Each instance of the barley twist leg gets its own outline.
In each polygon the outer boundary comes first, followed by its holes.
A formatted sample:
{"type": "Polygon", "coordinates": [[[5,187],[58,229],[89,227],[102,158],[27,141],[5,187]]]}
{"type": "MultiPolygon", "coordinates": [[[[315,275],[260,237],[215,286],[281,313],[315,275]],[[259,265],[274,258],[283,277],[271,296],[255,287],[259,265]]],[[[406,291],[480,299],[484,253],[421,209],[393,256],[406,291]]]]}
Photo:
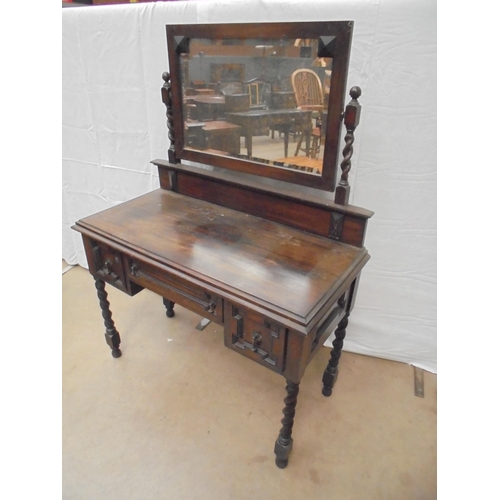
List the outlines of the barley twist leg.
{"type": "Polygon", "coordinates": [[[282,428],[280,430],[279,435],[276,441],[274,451],[276,455],[275,464],[280,468],[285,468],[288,463],[288,458],[293,446],[292,429],[294,421],[295,411],[299,389],[299,385],[288,380],[287,381],[286,388],[287,394],[284,400],[285,406],[283,410],[282,428]]]}
{"type": "Polygon", "coordinates": [[[111,316],[111,312],[109,308],[109,302],[107,299],[107,293],[105,290],[105,282],[100,279],[95,279],[95,285],[96,287],[105,327],[106,329],[105,334],[105,338],[112,351],[112,356],[116,358],[120,357],[122,353],[119,348],[121,340],[118,332],[115,327],[114,322],[111,316]]]}
{"type": "Polygon", "coordinates": [[[323,385],[322,394],[327,397],[331,395],[333,387],[337,379],[338,373],[338,367],[343,345],[344,338],[345,338],[349,314],[348,312],[340,322],[335,332],[335,339],[333,342],[333,347],[330,354],[330,360],[324,372],[322,381],[323,385]]]}

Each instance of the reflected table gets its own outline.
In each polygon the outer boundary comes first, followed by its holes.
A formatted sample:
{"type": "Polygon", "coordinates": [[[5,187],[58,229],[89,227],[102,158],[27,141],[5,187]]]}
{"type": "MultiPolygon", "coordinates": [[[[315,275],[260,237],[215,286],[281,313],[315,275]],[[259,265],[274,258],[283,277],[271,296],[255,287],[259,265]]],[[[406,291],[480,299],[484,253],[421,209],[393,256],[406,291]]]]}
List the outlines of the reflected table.
{"type": "Polygon", "coordinates": [[[292,130],[296,131],[301,130],[304,134],[306,145],[306,155],[308,155],[310,145],[312,125],[311,124],[312,115],[311,111],[296,109],[279,109],[277,110],[251,110],[247,111],[226,113],[226,120],[242,127],[241,133],[245,140],[248,156],[252,157],[252,140],[253,136],[262,135],[267,135],[270,129],[277,129],[284,133],[284,157],[288,157],[288,153],[289,135],[292,130]]]}

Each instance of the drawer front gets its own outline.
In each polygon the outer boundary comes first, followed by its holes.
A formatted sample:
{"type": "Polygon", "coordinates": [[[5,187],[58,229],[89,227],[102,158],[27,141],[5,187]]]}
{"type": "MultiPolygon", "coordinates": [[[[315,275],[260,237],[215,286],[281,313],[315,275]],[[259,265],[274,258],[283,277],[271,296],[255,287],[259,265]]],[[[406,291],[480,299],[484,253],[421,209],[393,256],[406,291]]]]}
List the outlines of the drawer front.
{"type": "Polygon", "coordinates": [[[128,281],[125,270],[125,258],[121,252],[103,243],[84,236],[83,239],[90,271],[93,276],[103,280],[130,295],[134,295],[143,289],[135,284],[128,281]]]}
{"type": "Polygon", "coordinates": [[[187,280],[161,270],[154,266],[132,258],[126,258],[125,266],[128,277],[131,281],[160,295],[190,310],[219,324],[223,324],[223,302],[221,298],[199,286],[191,283],[187,280]]]}
{"type": "Polygon", "coordinates": [[[225,309],[225,315],[226,321],[224,333],[224,340],[226,346],[255,361],[279,373],[283,373],[285,358],[286,328],[274,322],[255,312],[238,307],[226,302],[225,309]]]}
{"type": "Polygon", "coordinates": [[[126,282],[122,254],[109,246],[100,242],[85,238],[84,240],[88,262],[91,273],[97,278],[99,278],[121,290],[126,292],[126,282]]]}

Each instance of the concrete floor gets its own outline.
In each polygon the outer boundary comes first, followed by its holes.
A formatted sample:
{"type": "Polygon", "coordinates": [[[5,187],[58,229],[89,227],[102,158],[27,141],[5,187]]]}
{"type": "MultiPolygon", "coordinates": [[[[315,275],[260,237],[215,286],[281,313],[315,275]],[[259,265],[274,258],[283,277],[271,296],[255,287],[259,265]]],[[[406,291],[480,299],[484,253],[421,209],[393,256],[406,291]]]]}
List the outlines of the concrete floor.
{"type": "Polygon", "coordinates": [[[436,498],[436,375],[425,373],[425,398],[414,396],[413,366],[344,352],[340,362],[340,374],[332,396],[326,399],[321,393],[321,376],[329,358],[329,349],[323,347],[308,367],[301,384],[293,433],[294,447],[287,469],[281,470],[274,465],[273,447],[281,424],[285,379],[224,347],[222,328],[212,323],[203,332],[194,328],[201,318],[177,305],[175,318],[166,318],[161,298],[145,290],[132,298],[107,285],[113,318],[122,338],[122,357],[114,360],[103,338],[104,329],[92,278],[86,269],[75,267],[63,276],[63,498],[93,500],[161,499],[188,500],[262,499],[399,500],[436,498]]]}

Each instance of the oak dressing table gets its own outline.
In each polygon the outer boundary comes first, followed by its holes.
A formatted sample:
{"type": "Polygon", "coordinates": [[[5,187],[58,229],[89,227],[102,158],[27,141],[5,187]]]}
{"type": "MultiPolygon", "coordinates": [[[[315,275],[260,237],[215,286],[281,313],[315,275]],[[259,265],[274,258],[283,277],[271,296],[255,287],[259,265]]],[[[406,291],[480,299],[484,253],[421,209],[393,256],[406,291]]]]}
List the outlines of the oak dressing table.
{"type": "MultiPolygon", "coordinates": [[[[360,119],[359,88],[350,89],[351,101],[344,107],[345,91],[353,23],[346,22],[224,25],[167,25],[167,37],[170,72],[163,75],[162,99],[166,107],[170,146],[167,159],[153,160],[159,171],[160,189],[78,221],[73,228],[82,234],[90,272],[94,277],[105,326],[105,338],[115,359],[121,356],[120,337],[111,315],[104,284],[109,284],[132,296],[146,288],[162,296],[168,318],[173,316],[175,303],[223,326],[225,346],[286,378],[282,425],[274,447],[277,467],[285,468],[292,448],[292,429],[300,381],[309,362],[335,328],[333,347],[323,378],[323,394],[329,397],[337,377],[339,360],[349,316],[355,301],[360,274],[370,257],[363,245],[367,223],[373,212],[350,205],[348,175],[351,164],[353,133],[360,119]],[[277,161],[283,154],[283,138],[266,136],[248,153],[249,141],[241,137],[242,148],[225,148],[222,140],[216,148],[190,141],[189,95],[193,95],[193,82],[220,93],[224,82],[209,80],[222,73],[264,82],[268,97],[275,93],[290,93],[290,76],[297,68],[314,68],[320,76],[331,75],[324,105],[325,139],[319,159],[322,169],[307,170],[307,157],[299,156],[277,161]],[[342,124],[347,128],[339,183],[336,178],[342,124]]],[[[216,123],[234,121],[234,114],[217,112],[216,123]]],[[[209,120],[196,123],[200,129],[212,130],[209,120]]],[[[234,81],[226,86],[226,93],[238,87],[234,81]]],[[[291,141],[293,131],[287,126],[283,131],[291,141]]],[[[313,127],[315,118],[312,114],[307,126],[313,127]]]]}

